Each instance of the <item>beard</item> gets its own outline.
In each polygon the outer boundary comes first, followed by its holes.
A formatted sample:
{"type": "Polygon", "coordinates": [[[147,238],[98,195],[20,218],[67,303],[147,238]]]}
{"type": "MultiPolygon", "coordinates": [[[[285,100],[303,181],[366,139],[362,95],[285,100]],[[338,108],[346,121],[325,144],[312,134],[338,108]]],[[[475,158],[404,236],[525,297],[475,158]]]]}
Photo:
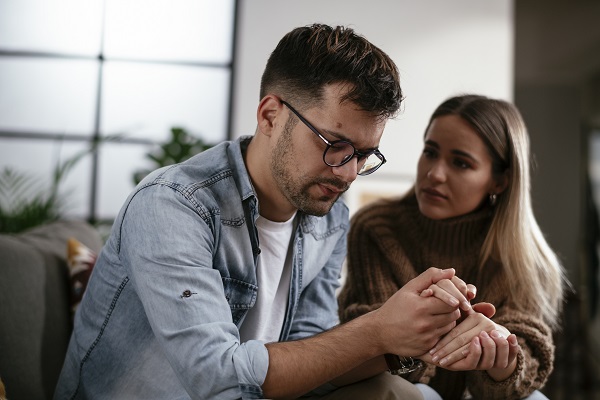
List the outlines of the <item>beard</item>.
{"type": "Polygon", "coordinates": [[[327,214],[341,195],[349,188],[348,184],[334,178],[324,178],[318,177],[314,178],[303,176],[299,174],[300,169],[294,159],[294,155],[291,132],[297,121],[290,118],[286,123],[282,133],[277,142],[271,158],[271,171],[275,181],[279,189],[289,202],[297,209],[307,214],[317,216],[322,216],[327,214]],[[334,195],[311,196],[310,189],[321,184],[334,187],[343,191],[334,195]]]}

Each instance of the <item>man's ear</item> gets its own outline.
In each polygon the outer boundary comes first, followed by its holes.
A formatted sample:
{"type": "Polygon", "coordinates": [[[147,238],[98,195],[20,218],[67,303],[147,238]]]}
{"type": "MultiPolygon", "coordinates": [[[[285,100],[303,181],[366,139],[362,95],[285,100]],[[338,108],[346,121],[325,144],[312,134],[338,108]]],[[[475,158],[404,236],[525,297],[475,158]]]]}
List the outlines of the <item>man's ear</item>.
{"type": "Polygon", "coordinates": [[[276,119],[283,106],[279,98],[272,94],[267,94],[260,102],[257,109],[257,116],[258,132],[270,137],[276,125],[276,119]]]}

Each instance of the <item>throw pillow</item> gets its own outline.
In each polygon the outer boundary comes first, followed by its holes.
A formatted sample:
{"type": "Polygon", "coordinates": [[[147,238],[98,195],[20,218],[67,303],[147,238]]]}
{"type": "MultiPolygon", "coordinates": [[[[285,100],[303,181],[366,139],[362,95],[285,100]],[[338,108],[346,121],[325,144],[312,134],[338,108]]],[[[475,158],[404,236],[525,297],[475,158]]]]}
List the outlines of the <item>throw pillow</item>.
{"type": "Polygon", "coordinates": [[[69,238],[67,244],[67,263],[68,263],[71,288],[70,304],[72,312],[74,313],[81,300],[86,287],[97,257],[96,253],[74,238],[69,238]]]}

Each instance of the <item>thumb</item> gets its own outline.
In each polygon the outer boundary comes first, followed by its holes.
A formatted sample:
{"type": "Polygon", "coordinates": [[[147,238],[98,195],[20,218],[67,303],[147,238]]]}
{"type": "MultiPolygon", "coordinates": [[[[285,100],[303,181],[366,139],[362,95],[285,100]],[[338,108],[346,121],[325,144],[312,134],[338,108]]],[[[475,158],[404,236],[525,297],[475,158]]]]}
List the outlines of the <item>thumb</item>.
{"type": "Polygon", "coordinates": [[[483,302],[481,303],[477,303],[472,306],[473,310],[484,315],[488,318],[494,317],[492,316],[495,315],[496,310],[494,305],[490,303],[487,303],[483,302]]]}
{"type": "Polygon", "coordinates": [[[443,279],[450,279],[455,276],[455,271],[453,268],[443,269],[432,267],[422,273],[418,276],[414,278],[405,285],[407,287],[411,290],[415,291],[419,293],[428,288],[432,285],[443,279]]]}

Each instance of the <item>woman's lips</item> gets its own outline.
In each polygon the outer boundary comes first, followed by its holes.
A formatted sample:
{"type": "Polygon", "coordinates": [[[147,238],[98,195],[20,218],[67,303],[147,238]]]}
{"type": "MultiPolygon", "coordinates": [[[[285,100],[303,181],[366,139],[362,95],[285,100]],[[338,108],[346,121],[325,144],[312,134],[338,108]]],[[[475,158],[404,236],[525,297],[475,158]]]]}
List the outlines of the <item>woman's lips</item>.
{"type": "Polygon", "coordinates": [[[434,189],[430,188],[425,188],[420,191],[429,198],[436,199],[447,199],[447,196],[444,195],[440,192],[434,189]]]}

